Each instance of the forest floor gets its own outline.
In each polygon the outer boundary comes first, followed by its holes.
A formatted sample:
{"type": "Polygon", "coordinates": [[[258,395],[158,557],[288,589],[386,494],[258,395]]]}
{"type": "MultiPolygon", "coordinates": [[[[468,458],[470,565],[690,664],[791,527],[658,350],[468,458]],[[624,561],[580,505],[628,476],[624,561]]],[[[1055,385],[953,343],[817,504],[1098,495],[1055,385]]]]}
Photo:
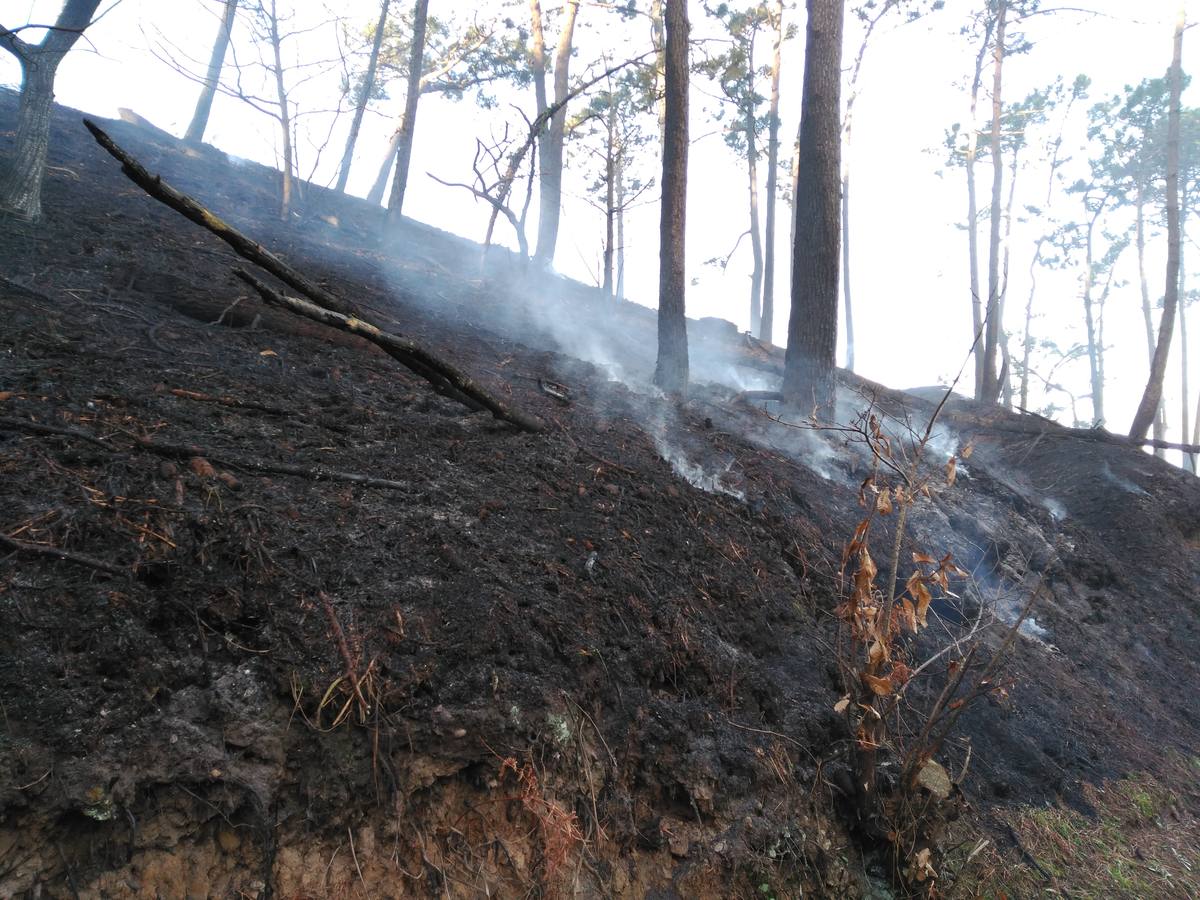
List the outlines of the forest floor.
{"type": "MultiPolygon", "coordinates": [[[[0,897],[894,897],[887,861],[855,828],[846,798],[849,733],[833,707],[843,693],[837,662],[841,556],[860,519],[859,488],[871,465],[852,433],[791,428],[737,393],[770,386],[781,356],[716,321],[692,323],[694,392],[680,404],[647,387],[654,356],[654,313],[555,277],[532,278],[500,251],[481,273],[478,246],[409,221],[385,230],[381,210],[308,186],[292,222],[277,221],[274,172],[120,122],[100,123],[136,157],[378,322],[439,352],[549,427],[529,435],[442,397],[370,344],[261,306],[230,273],[238,260],[222,242],[142,194],[86,133],[75,110],[57,109],[41,225],[0,223],[0,897]]],[[[933,473],[969,443],[975,452],[912,511],[904,551],[949,552],[973,577],[934,607],[933,626],[905,648],[914,666],[982,623],[980,659],[997,646],[1031,590],[1038,599],[990,694],[965,714],[941,761],[962,780],[963,816],[951,824],[935,881],[942,896],[1187,898],[1200,893],[1200,481],[1102,432],[1079,432],[952,399],[928,449],[933,473]]],[[[933,412],[926,394],[888,391],[848,377],[841,386],[846,420],[872,404],[900,440],[933,412]]],[[[950,651],[912,686],[896,734],[910,739],[945,681],[950,651]]],[[[0,121],[14,120],[15,97],[0,91],[0,121]]],[[[876,546],[890,547],[893,522],[879,522],[876,546]]]]}

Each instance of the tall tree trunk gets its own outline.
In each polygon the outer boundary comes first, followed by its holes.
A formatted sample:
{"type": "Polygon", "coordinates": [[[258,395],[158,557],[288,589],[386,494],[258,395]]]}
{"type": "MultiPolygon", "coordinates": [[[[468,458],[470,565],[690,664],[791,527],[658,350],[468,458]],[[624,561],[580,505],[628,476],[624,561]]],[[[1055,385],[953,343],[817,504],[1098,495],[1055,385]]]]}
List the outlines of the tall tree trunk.
{"type": "Polygon", "coordinates": [[[783,388],[784,399],[790,407],[831,419],[834,413],[840,246],[839,198],[840,170],[840,101],[843,0],[807,0],[808,17],[803,85],[798,185],[796,199],[796,236],[793,248],[793,281],[783,388]]]}
{"type": "MultiPolygon", "coordinates": [[[[545,113],[549,105],[546,81],[546,66],[544,28],[540,0],[530,0],[531,27],[530,48],[530,68],[535,94],[536,115],[540,116],[545,113]]],[[[538,154],[538,172],[543,172],[547,167],[548,146],[546,140],[540,137],[537,147],[538,154]]]]}
{"type": "Polygon", "coordinates": [[[1086,233],[1085,260],[1086,269],[1084,279],[1083,300],[1084,304],[1092,404],[1093,408],[1092,426],[1096,427],[1103,423],[1105,418],[1103,402],[1103,379],[1100,357],[1100,341],[1097,334],[1097,325],[1093,301],[1094,273],[1094,258],[1093,233],[1103,207],[1089,221],[1086,233]]]}
{"type": "Polygon", "coordinates": [[[657,99],[656,105],[657,111],[660,142],[664,140],[665,132],[665,44],[664,31],[663,0],[651,0],[650,7],[650,16],[652,45],[655,51],[655,68],[653,82],[654,95],[657,99]]]}
{"type": "Polygon", "coordinates": [[[237,8],[238,0],[225,0],[225,5],[219,29],[214,43],[206,76],[191,121],[183,138],[186,143],[197,144],[201,142],[206,129],[212,105],[218,85],[225,55],[229,44],[237,8]]]}
{"type": "MultiPolygon", "coordinates": [[[[1184,247],[1181,239],[1180,254],[1179,299],[1179,311],[1181,342],[1181,441],[1187,443],[1190,429],[1189,347],[1185,313],[1187,302],[1186,279],[1186,266],[1184,262],[1184,247]]],[[[1190,207],[1188,192],[1184,181],[1181,185],[1180,196],[1180,221],[1181,235],[1185,227],[1190,207]]],[[[1197,459],[1195,453],[1183,453],[1184,468],[1193,474],[1197,474],[1197,459]]]]}
{"type": "Polygon", "coordinates": [[[975,165],[978,154],[978,132],[975,125],[982,78],[983,64],[990,43],[993,23],[989,17],[976,61],[970,100],[970,108],[967,126],[969,130],[965,162],[968,197],[968,210],[967,225],[969,256],[969,275],[972,310],[972,333],[976,399],[980,399],[985,380],[983,333],[984,323],[983,302],[981,297],[978,255],[978,209],[976,192],[975,165]]]}
{"type": "Polygon", "coordinates": [[[614,257],[616,202],[616,103],[610,91],[609,104],[606,120],[607,134],[605,168],[606,202],[605,210],[606,218],[606,232],[603,264],[604,268],[603,289],[606,295],[611,298],[614,290],[614,257]]]}
{"type": "MultiPolygon", "coordinates": [[[[1005,217],[999,310],[1002,323],[1007,300],[1011,255],[1011,242],[1013,215],[1020,152],[1019,147],[1013,151],[1010,169],[1009,193],[1005,205],[1005,217]]],[[[1009,343],[1010,337],[1008,330],[1002,327],[999,333],[1000,347],[1002,362],[999,388],[1003,404],[1007,408],[1012,409],[1014,399],[1012,383],[1013,369],[1009,343]]]]}
{"type": "MultiPolygon", "coordinates": [[[[759,334],[761,330],[761,294],[763,274],[763,243],[760,229],[759,202],[757,180],[757,149],[755,137],[755,118],[752,104],[744,110],[744,130],[747,143],[747,159],[749,186],[750,236],[751,240],[752,264],[750,302],[750,330],[752,334],[759,334]]],[[[747,67],[749,72],[753,72],[753,56],[751,47],[747,67]]]]}
{"type": "Polygon", "coordinates": [[[402,213],[413,143],[420,91],[429,0],[416,0],[414,7],[412,43],[405,108],[400,130],[396,158],[396,169],[388,204],[388,220],[397,220],[402,213]]]}
{"type": "Polygon", "coordinates": [[[1182,72],[1181,61],[1183,34],[1186,23],[1186,9],[1181,5],[1174,34],[1172,63],[1170,73],[1170,94],[1168,124],[1166,186],[1168,249],[1164,304],[1154,356],[1148,381],[1130,430],[1130,437],[1137,441],[1145,438],[1160,407],[1165,374],[1179,298],[1181,239],[1179,200],[1179,178],[1182,72]]]}
{"type": "Polygon", "coordinates": [[[772,15],[775,31],[772,55],[770,96],[768,118],[768,142],[764,241],[765,245],[762,293],[762,314],[757,336],[760,340],[773,344],[774,294],[776,258],[776,221],[777,181],[779,150],[779,108],[781,57],[781,48],[783,37],[783,0],[777,0],[772,15]]]}
{"type": "Polygon", "coordinates": [[[277,4],[272,0],[269,11],[270,37],[273,54],[273,69],[281,130],[283,158],[282,165],[282,183],[280,213],[281,220],[286,222],[290,219],[293,187],[294,150],[289,103],[285,84],[281,50],[281,39],[278,25],[277,4]]]}
{"type": "Polygon", "coordinates": [[[688,153],[689,149],[688,96],[689,63],[688,58],[689,26],[685,0],[665,0],[665,122],[660,223],[660,260],[658,326],[658,351],[654,383],[668,394],[686,395],[689,376],[688,348],[685,309],[685,227],[688,153]]]}
{"type": "Polygon", "coordinates": [[[993,81],[990,147],[993,169],[990,216],[988,291],[984,346],[983,383],[980,399],[990,404],[998,401],[1000,390],[999,378],[996,371],[1000,332],[1002,328],[1000,288],[1000,240],[1003,211],[1002,205],[1003,161],[1001,152],[1002,76],[1007,5],[1007,0],[999,0],[996,15],[996,34],[993,53],[993,81]]]}
{"type": "MultiPolygon", "coordinates": [[[[1144,184],[1138,182],[1135,187],[1135,239],[1143,318],[1147,348],[1148,365],[1152,367],[1155,353],[1155,335],[1151,302],[1145,264],[1145,209],[1146,201],[1144,184]]],[[[1153,421],[1153,437],[1159,441],[1165,438],[1165,424],[1161,409],[1153,421]]],[[[1154,454],[1161,457],[1165,452],[1157,448],[1154,454]]]]}
{"type": "Polygon", "coordinates": [[[1029,380],[1032,352],[1034,344],[1032,329],[1033,308],[1036,288],[1036,268],[1041,256],[1041,249],[1046,237],[1040,237],[1036,243],[1034,256],[1030,262],[1029,277],[1030,288],[1025,309],[1021,374],[1019,397],[1019,409],[1028,413],[1029,399],[1029,380]]]}
{"type": "Polygon", "coordinates": [[[626,193],[624,179],[624,149],[617,160],[615,177],[616,181],[616,274],[615,299],[619,302],[625,300],[625,232],[624,217],[626,201],[626,193]]]}
{"type": "Polygon", "coordinates": [[[565,7],[566,16],[556,49],[554,65],[554,102],[560,106],[550,120],[548,131],[542,142],[546,147],[540,181],[538,237],[534,261],[547,268],[553,265],[561,215],[562,177],[567,109],[565,104],[569,91],[569,67],[573,41],[573,33],[580,4],[578,0],[567,0],[565,7]]]}
{"type": "MultiPolygon", "coordinates": [[[[366,71],[359,96],[355,98],[355,108],[343,156],[335,189],[339,194],[344,192],[351,168],[354,151],[364,114],[375,86],[377,64],[390,4],[390,0],[383,0],[381,7],[366,71]]],[[[390,169],[391,156],[396,151],[392,149],[386,166],[390,169]]],[[[380,187],[380,198],[383,193],[380,187]]]]}
{"type": "Polygon", "coordinates": [[[394,165],[404,127],[403,113],[400,124],[393,132],[389,139],[387,149],[373,185],[367,195],[368,202],[377,205],[381,203],[388,179],[394,165]]]}
{"type": "Polygon", "coordinates": [[[0,38],[0,47],[9,50],[19,61],[23,73],[13,153],[0,163],[0,209],[18,218],[35,221],[41,218],[41,188],[49,148],[50,120],[54,97],[54,81],[58,66],[91,21],[100,0],[68,0],[54,26],[38,44],[27,44],[11,31],[0,38]]]}

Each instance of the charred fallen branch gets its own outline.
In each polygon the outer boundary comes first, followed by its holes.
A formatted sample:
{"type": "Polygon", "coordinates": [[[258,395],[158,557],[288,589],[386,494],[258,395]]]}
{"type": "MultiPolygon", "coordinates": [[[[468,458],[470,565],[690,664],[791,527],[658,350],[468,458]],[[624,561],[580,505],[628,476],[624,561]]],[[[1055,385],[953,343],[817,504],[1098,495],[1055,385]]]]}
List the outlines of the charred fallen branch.
{"type": "Polygon", "coordinates": [[[410,339],[385,332],[370,323],[329,310],[303,299],[283,295],[241,268],[235,270],[235,275],[256,289],[267,304],[280,307],[298,315],[359,336],[377,345],[399,362],[427,380],[436,388],[451,388],[451,395],[470,406],[487,410],[495,417],[530,432],[541,432],[545,425],[536,417],[509,407],[506,403],[483,389],[468,375],[450,363],[431,353],[410,339]]]}
{"type": "MultiPolygon", "coordinates": [[[[309,467],[230,455],[198,446],[167,443],[146,438],[136,438],[133,447],[165,458],[186,460],[198,457],[231,468],[262,474],[273,474],[304,478],[313,481],[335,481],[388,490],[408,491],[411,486],[405,482],[383,479],[356,473],[333,470],[323,466],[309,467]]],[[[16,418],[0,417],[0,428],[32,434],[74,438],[116,453],[128,452],[127,448],[116,446],[107,440],[87,431],[61,426],[54,426],[16,418]]]]}
{"type": "Polygon", "coordinates": [[[131,569],[115,565],[106,561],[50,545],[31,543],[14,539],[0,533],[0,548],[27,555],[36,555],[74,563],[113,575],[127,577],[133,574],[131,569]]]}
{"type": "Polygon", "coordinates": [[[225,222],[197,201],[172,187],[158,176],[152,174],[92,121],[85,119],[84,124],[99,144],[111,155],[121,163],[123,173],[149,195],[195,223],[209,230],[228,244],[239,255],[266,270],[289,286],[305,295],[321,306],[352,316],[357,312],[353,306],[316,284],[288,265],[272,253],[225,222]]]}

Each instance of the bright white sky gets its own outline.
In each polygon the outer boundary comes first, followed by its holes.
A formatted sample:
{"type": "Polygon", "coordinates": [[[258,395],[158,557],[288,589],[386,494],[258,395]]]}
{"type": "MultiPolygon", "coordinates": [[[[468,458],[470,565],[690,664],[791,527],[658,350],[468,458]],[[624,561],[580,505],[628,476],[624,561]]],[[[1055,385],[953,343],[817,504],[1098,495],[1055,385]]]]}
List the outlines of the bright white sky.
{"type": "MultiPolygon", "coordinates": [[[[881,26],[871,44],[860,87],[851,160],[853,175],[852,239],[859,372],[893,386],[906,387],[952,380],[971,341],[965,231],[966,193],[961,169],[941,176],[944,129],[967,116],[964,86],[975,52],[958,33],[975,2],[948,0],[947,9],[915,24],[881,26]]],[[[124,0],[88,33],[95,51],[73,51],[58,73],[58,101],[106,117],[126,105],[176,135],[184,132],[199,88],[154,58],[149,49],[163,37],[206,62],[217,24],[215,0],[124,0]]],[[[1172,23],[1179,0],[1046,0],[1043,5],[1087,8],[1036,17],[1025,30],[1035,48],[1005,64],[1005,100],[1017,99],[1060,76],[1091,76],[1090,104],[1144,78],[1162,76],[1170,61],[1172,23]]],[[[748,222],[746,167],[729,151],[708,115],[713,87],[694,81],[688,226],[689,316],[721,316],[747,328],[750,255],[746,240],[724,274],[703,261],[727,254],[748,222]]],[[[424,175],[429,171],[451,180],[469,180],[474,143],[518,101],[528,112],[533,98],[510,91],[496,112],[482,112],[469,98],[456,104],[431,95],[422,99],[405,213],[478,241],[486,225],[488,211],[462,191],[442,187],[424,175]]],[[[1133,251],[1123,261],[1106,313],[1108,426],[1116,432],[1128,428],[1148,370],[1133,251]]],[[[569,170],[557,268],[586,282],[597,279],[604,222],[579,196],[585,188],[576,162],[569,170]]],[[[233,99],[217,97],[206,139],[233,154],[270,163],[277,159],[274,123],[233,99]]],[[[1053,338],[1064,349],[1085,338],[1077,272],[1058,276],[1043,271],[1038,280],[1036,336],[1053,338]]],[[[644,18],[617,34],[610,11],[584,3],[572,73],[579,76],[604,50],[635,56],[650,39],[644,18]]],[[[651,202],[630,214],[627,225],[627,293],[632,300],[656,304],[658,207],[651,202]]],[[[399,85],[365,122],[349,189],[365,194],[404,98],[399,85]]],[[[789,154],[799,116],[804,14],[791,3],[787,15],[802,33],[784,48],[781,113],[783,152],[789,154]]],[[[1035,222],[1014,226],[1007,324],[1018,347],[1034,241],[1045,229],[1035,222]]],[[[59,0],[8,0],[0,17],[6,27],[55,19],[59,0]]],[[[1056,378],[1079,395],[1079,418],[1090,418],[1085,358],[1056,372],[1056,378]]],[[[787,310],[788,209],[781,204],[776,309],[787,310]]],[[[360,28],[377,18],[379,0],[351,0],[329,5],[360,28]]],[[[344,116],[319,163],[316,181],[332,180],[350,118],[344,116]]],[[[1180,390],[1176,351],[1166,394],[1169,436],[1178,441],[1180,390]]],[[[296,93],[302,106],[332,107],[339,77],[296,93]]],[[[1033,169],[1019,177],[1017,204],[1041,201],[1045,175],[1033,169]]],[[[1161,297],[1165,270],[1163,240],[1157,236],[1148,260],[1152,296],[1161,297]]],[[[493,4],[432,0],[430,13],[465,17],[493,4]]],[[[1192,404],[1200,381],[1200,311],[1192,311],[1192,404]]],[[[689,4],[695,37],[718,34],[695,0],[689,4]]],[[[1200,32],[1185,35],[1184,71],[1197,71],[1200,32]]],[[[0,83],[17,85],[20,73],[8,54],[0,54],[0,83]]],[[[301,139],[300,170],[307,176],[315,161],[314,144],[301,139]]],[[[852,60],[860,38],[858,26],[848,21],[845,58],[852,60]]],[[[304,2],[302,15],[317,21],[330,17],[322,3],[304,2]]],[[[1069,146],[1081,143],[1084,127],[1080,118],[1065,137],[1069,146]]],[[[1195,273],[1200,246],[1187,244],[1184,258],[1195,273]]],[[[981,205],[990,191],[990,166],[980,173],[981,205]]],[[[785,339],[785,312],[776,314],[776,337],[785,339]]],[[[528,8],[517,2],[508,14],[523,21],[528,8]]],[[[771,48],[765,39],[756,55],[765,62],[771,48]]],[[[1185,103],[1198,104],[1195,85],[1185,95],[1185,103]]],[[[983,267],[986,286],[986,231],[982,228],[983,267]]],[[[317,144],[324,140],[329,120],[321,120],[317,144]]],[[[1046,402],[1035,388],[1031,408],[1046,402]]],[[[558,35],[551,21],[548,43],[558,35]]]]}

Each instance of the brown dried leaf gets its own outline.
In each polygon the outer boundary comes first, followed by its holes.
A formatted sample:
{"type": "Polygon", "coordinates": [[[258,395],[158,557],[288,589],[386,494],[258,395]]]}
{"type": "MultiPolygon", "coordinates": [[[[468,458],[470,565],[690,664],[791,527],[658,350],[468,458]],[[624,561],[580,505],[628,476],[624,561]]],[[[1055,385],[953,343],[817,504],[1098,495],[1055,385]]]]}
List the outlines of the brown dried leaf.
{"type": "Polygon", "coordinates": [[[6,401],[10,399],[13,395],[13,391],[0,391],[0,402],[6,401]]]}
{"type": "Polygon", "coordinates": [[[878,696],[885,697],[893,693],[893,686],[889,678],[879,678],[863,672],[860,677],[862,681],[872,692],[878,696]]]}
{"type": "Polygon", "coordinates": [[[887,515],[894,511],[889,489],[885,488],[880,493],[876,500],[876,511],[882,515],[887,515]]]}
{"type": "Polygon", "coordinates": [[[923,580],[916,583],[915,587],[910,584],[910,591],[916,602],[915,607],[915,613],[917,621],[922,628],[927,626],[926,614],[932,598],[931,594],[923,580]]]}
{"type": "Polygon", "coordinates": [[[956,477],[957,457],[951,456],[946,465],[946,478],[947,484],[951,486],[955,483],[956,477]]]}
{"type": "Polygon", "coordinates": [[[902,626],[908,628],[914,635],[918,629],[914,604],[906,598],[901,601],[898,618],[902,626]]]}
{"type": "Polygon", "coordinates": [[[881,640],[876,639],[871,645],[869,649],[868,655],[869,665],[876,666],[883,663],[888,657],[887,649],[881,640]]]}
{"type": "Polygon", "coordinates": [[[974,448],[973,442],[969,442],[966,446],[962,448],[959,455],[963,459],[968,459],[973,452],[974,448]]]}
{"type": "Polygon", "coordinates": [[[916,564],[936,564],[937,561],[934,558],[923,552],[914,552],[912,555],[913,562],[916,564]]]}
{"type": "Polygon", "coordinates": [[[861,484],[859,494],[859,504],[865,507],[867,503],[867,492],[876,490],[874,484],[875,478],[874,474],[870,474],[861,484]]]}
{"type": "Polygon", "coordinates": [[[849,695],[846,695],[839,700],[833,707],[834,712],[840,714],[845,712],[849,705],[850,701],[849,695]]]}

